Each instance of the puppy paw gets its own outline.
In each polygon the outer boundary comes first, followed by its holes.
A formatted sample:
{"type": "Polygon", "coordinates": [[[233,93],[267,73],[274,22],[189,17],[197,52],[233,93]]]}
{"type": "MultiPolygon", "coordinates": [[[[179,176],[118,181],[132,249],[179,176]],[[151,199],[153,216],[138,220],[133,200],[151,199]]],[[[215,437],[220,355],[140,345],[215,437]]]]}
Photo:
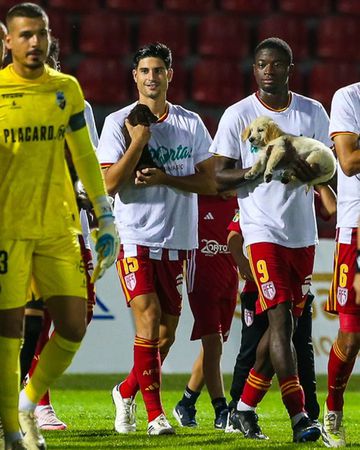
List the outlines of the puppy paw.
{"type": "Polygon", "coordinates": [[[250,170],[250,171],[247,172],[244,176],[245,179],[250,180],[255,179],[257,175],[257,173],[255,173],[250,170]]]}
{"type": "Polygon", "coordinates": [[[264,180],[267,184],[268,183],[272,180],[273,174],[271,173],[265,173],[264,176],[264,180]]]}

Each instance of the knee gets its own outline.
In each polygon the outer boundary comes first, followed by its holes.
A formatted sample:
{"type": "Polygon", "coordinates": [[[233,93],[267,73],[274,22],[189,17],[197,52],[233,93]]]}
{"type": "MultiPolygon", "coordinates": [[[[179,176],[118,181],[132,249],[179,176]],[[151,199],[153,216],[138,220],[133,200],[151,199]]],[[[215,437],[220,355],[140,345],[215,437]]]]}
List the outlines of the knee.
{"type": "Polygon", "coordinates": [[[349,361],[356,357],[359,351],[360,345],[360,333],[340,333],[337,340],[338,345],[345,358],[349,361]]]}

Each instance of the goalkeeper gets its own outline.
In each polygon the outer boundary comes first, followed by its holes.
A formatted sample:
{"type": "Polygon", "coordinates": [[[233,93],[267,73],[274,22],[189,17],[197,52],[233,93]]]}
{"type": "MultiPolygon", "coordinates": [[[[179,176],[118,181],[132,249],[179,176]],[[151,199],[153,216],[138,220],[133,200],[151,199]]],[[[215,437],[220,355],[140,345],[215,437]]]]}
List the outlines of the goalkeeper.
{"type": "Polygon", "coordinates": [[[64,155],[65,137],[77,171],[93,204],[99,227],[96,249],[98,257],[97,273],[99,278],[114,261],[118,252],[119,242],[99,165],[89,135],[84,116],[84,98],[77,80],[54,70],[45,65],[50,39],[48,17],[42,8],[35,4],[23,3],[10,8],[6,18],[8,33],[5,43],[12,53],[13,63],[0,72],[0,105],[2,113],[0,118],[0,359],[3,365],[0,374],[0,415],[5,434],[6,448],[25,447],[44,449],[46,445],[37,428],[33,412],[38,401],[49,387],[68,368],[86,331],[86,282],[77,235],[81,232],[74,193],[64,155]],[[19,355],[22,335],[24,307],[31,276],[54,322],[55,332],[42,352],[39,363],[28,385],[18,396],[19,376],[19,355]],[[24,434],[24,444],[18,421],[24,434]]]}

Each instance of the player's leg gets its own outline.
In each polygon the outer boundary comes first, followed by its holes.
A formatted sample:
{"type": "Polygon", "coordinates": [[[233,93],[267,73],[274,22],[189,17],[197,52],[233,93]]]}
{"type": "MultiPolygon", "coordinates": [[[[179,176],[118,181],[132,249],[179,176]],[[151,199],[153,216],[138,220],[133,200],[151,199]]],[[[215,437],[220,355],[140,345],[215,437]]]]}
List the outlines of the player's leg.
{"type": "Polygon", "coordinates": [[[254,366],[256,355],[257,346],[261,338],[268,326],[267,314],[256,315],[255,308],[255,304],[258,297],[257,288],[256,291],[244,291],[240,294],[241,304],[241,320],[242,324],[241,331],[241,339],[239,352],[236,358],[230,391],[231,399],[229,406],[230,410],[235,408],[243,391],[244,386],[250,370],[254,366]]]}
{"type": "Polygon", "coordinates": [[[193,364],[191,374],[181,399],[174,408],[173,414],[180,426],[189,427],[197,427],[196,414],[197,411],[195,405],[198,398],[205,383],[203,368],[203,347],[201,347],[200,352],[193,364]]]}
{"type": "Polygon", "coordinates": [[[43,311],[43,303],[42,299],[35,300],[34,297],[25,305],[24,330],[24,343],[22,347],[20,355],[21,377],[20,376],[21,382],[23,382],[30,369],[35,352],[38,340],[42,329],[44,312],[43,311]]]}
{"type": "MultiPolygon", "coordinates": [[[[29,241],[5,241],[0,239],[0,277],[1,281],[0,300],[0,359],[1,363],[0,378],[0,415],[6,446],[11,447],[17,441],[21,441],[23,436],[20,428],[18,414],[18,404],[20,377],[20,349],[23,336],[23,326],[24,306],[30,284],[33,243],[29,241]]],[[[43,439],[41,444],[45,445],[43,439]]]]}
{"type": "Polygon", "coordinates": [[[309,293],[301,317],[298,319],[296,329],[293,337],[293,341],[297,356],[299,379],[304,391],[305,399],[305,408],[310,418],[315,421],[318,419],[320,410],[319,404],[317,400],[316,387],[315,365],[314,358],[314,352],[312,338],[312,303],[314,299],[313,294],[309,293]]]}
{"type": "Polygon", "coordinates": [[[357,243],[356,238],[356,228],[352,232],[350,243],[346,232],[344,244],[342,230],[340,230],[334,258],[334,275],[325,310],[331,313],[337,312],[339,316],[339,328],[338,335],[331,349],[328,364],[328,394],[324,408],[324,427],[323,440],[325,445],[334,447],[345,446],[346,442],[344,428],[342,424],[343,418],[344,390],[351,375],[360,346],[360,327],[359,323],[360,307],[355,301],[355,291],[353,287],[353,283],[355,272],[355,263],[357,243]]]}

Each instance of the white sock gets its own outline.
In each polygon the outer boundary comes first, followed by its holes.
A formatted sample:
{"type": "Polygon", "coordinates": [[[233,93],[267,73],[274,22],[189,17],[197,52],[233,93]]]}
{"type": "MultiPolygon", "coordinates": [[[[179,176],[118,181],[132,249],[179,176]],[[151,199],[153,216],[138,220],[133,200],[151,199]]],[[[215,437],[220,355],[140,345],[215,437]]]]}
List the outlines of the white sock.
{"type": "Polygon", "coordinates": [[[237,410],[240,411],[255,411],[256,408],[254,407],[252,407],[241,401],[243,400],[240,399],[237,404],[237,410]]]}
{"type": "Polygon", "coordinates": [[[35,410],[36,404],[31,401],[26,394],[24,389],[20,391],[19,398],[19,410],[24,411],[31,411],[33,412],[35,410]]]}

